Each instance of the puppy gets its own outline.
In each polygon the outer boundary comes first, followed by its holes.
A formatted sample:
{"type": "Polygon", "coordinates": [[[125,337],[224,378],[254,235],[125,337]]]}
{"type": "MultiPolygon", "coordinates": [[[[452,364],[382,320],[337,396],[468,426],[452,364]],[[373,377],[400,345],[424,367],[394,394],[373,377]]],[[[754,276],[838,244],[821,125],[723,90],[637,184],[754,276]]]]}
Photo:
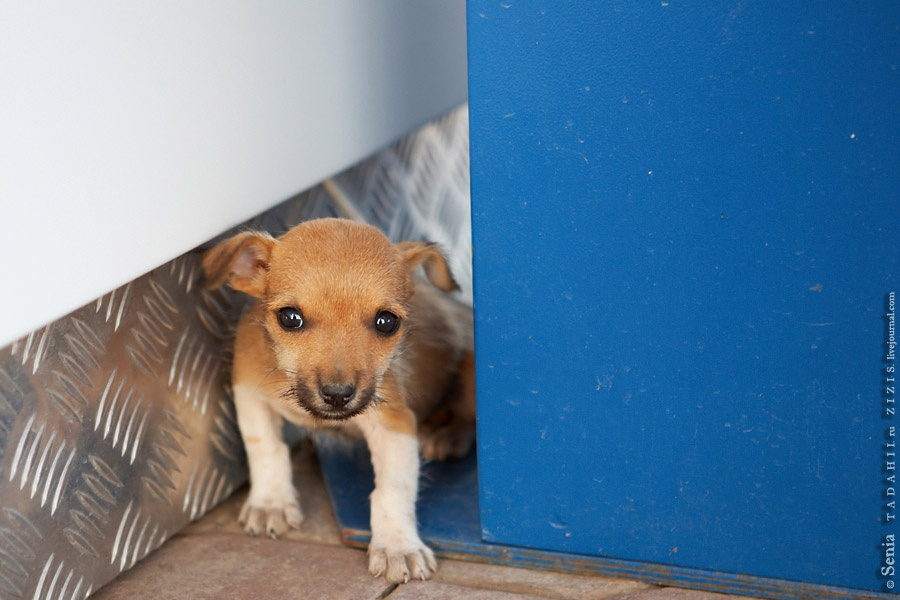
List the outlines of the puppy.
{"type": "Polygon", "coordinates": [[[393,244],[374,227],[343,219],[322,219],[302,223],[277,239],[261,232],[244,232],[216,245],[202,257],[209,289],[225,283],[257,299],[240,320],[236,334],[232,379],[238,423],[248,456],[251,488],[239,519],[249,533],[276,536],[299,526],[303,518],[297,493],[293,487],[289,449],[282,439],[282,418],[310,428],[338,428],[367,440],[375,473],[375,488],[370,498],[371,540],[368,551],[370,574],[396,582],[428,578],[436,569],[435,557],[418,536],[415,513],[420,451],[425,459],[457,458],[468,452],[474,440],[475,410],[471,311],[444,294],[457,288],[445,259],[434,245],[412,242],[393,244]],[[430,285],[416,275],[421,265],[430,285]]]}

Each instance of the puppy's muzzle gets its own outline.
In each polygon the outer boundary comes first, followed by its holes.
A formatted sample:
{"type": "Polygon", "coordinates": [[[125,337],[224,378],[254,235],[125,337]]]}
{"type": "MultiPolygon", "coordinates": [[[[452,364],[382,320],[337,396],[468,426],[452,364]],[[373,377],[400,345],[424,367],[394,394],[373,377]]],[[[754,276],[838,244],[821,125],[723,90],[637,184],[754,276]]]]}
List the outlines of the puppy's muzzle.
{"type": "Polygon", "coordinates": [[[352,401],[356,393],[356,389],[354,385],[348,384],[327,384],[320,387],[320,394],[325,404],[335,409],[342,409],[352,401]]]}

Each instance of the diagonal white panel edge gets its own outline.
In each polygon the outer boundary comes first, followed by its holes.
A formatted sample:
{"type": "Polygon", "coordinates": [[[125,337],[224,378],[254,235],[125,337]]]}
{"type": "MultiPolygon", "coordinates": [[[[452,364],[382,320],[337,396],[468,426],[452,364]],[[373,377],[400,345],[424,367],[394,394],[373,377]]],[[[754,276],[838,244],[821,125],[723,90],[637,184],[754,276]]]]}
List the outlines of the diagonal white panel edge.
{"type": "Polygon", "coordinates": [[[0,316],[0,347],[63,315],[352,164],[466,99],[465,7],[463,0],[270,0],[262,3],[245,0],[139,3],[98,0],[77,3],[41,0],[0,4],[0,246],[4,267],[0,316]]]}

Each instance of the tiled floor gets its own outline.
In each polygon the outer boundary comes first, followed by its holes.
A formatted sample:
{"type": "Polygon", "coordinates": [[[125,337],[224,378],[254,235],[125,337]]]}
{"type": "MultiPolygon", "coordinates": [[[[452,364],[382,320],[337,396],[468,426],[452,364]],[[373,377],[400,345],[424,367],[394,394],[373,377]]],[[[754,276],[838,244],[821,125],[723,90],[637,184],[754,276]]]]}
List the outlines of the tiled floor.
{"type": "Polygon", "coordinates": [[[295,483],[301,492],[306,519],[301,529],[291,532],[279,540],[249,537],[235,522],[247,490],[240,491],[209,514],[183,531],[94,596],[99,600],[170,599],[174,600],[233,599],[277,600],[284,599],[439,600],[446,599],[501,600],[552,599],[601,600],[724,600],[736,597],[653,586],[633,581],[556,573],[441,559],[439,570],[432,580],[395,586],[368,576],[365,552],[341,547],[338,530],[311,445],[301,444],[294,458],[295,483]]]}

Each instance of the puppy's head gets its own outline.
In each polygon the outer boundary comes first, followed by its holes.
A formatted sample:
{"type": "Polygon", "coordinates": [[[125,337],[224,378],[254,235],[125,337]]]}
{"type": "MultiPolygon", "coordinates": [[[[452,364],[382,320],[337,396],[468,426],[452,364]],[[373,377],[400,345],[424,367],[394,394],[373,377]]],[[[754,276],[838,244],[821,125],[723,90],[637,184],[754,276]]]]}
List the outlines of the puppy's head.
{"type": "MultiPolygon", "coordinates": [[[[232,287],[260,299],[260,324],[279,367],[291,383],[285,397],[290,409],[307,411],[316,418],[327,420],[344,420],[359,414],[376,400],[381,380],[402,348],[408,328],[409,300],[415,289],[415,270],[421,265],[432,284],[446,292],[457,288],[444,257],[433,245],[415,242],[392,243],[375,227],[340,219],[321,219],[303,223],[277,239],[263,233],[246,232],[224,241],[203,255],[203,265],[209,288],[229,282],[232,287]]],[[[238,346],[236,352],[249,351],[238,346]]]]}

